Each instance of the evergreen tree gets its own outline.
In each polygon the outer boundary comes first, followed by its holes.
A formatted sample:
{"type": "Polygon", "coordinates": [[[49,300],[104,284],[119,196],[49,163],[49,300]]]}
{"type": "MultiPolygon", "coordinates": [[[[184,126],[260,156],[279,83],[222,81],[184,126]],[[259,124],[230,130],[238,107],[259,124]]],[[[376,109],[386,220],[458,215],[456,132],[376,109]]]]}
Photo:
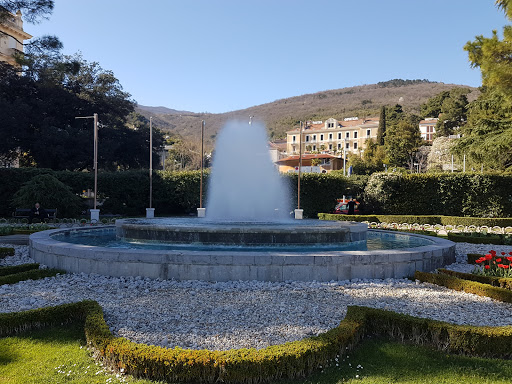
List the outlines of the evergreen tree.
{"type": "Polygon", "coordinates": [[[379,125],[377,135],[377,142],[375,142],[379,145],[384,145],[386,128],[386,107],[382,105],[380,112],[379,125]]]}
{"type": "Polygon", "coordinates": [[[390,164],[397,166],[402,166],[409,162],[414,158],[414,154],[422,143],[421,135],[418,124],[413,121],[418,119],[402,119],[398,123],[388,127],[385,144],[386,154],[389,160],[390,164]]]}

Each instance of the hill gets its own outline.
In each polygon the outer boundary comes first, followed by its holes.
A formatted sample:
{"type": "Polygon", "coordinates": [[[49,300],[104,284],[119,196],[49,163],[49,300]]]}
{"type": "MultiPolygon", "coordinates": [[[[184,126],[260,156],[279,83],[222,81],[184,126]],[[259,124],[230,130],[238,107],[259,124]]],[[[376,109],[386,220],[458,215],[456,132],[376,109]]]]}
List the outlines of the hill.
{"type": "Polygon", "coordinates": [[[250,116],[265,123],[271,139],[284,138],[286,131],[291,129],[302,120],[324,120],[331,117],[338,119],[355,116],[362,117],[378,117],[381,106],[389,106],[397,104],[401,104],[406,112],[419,114],[420,108],[429,98],[438,94],[443,91],[458,87],[470,88],[472,92],[468,96],[471,102],[478,96],[478,89],[461,85],[438,83],[425,80],[406,80],[396,79],[376,84],[359,86],[325,91],[288,98],[240,110],[220,114],[198,113],[171,110],[163,107],[147,107],[139,106],[138,112],[148,117],[153,116],[154,123],[163,130],[191,139],[200,138],[201,121],[206,120],[206,131],[205,138],[209,143],[213,143],[217,133],[226,121],[233,119],[248,121],[250,116]],[[172,111],[160,113],[165,110],[172,111]]]}

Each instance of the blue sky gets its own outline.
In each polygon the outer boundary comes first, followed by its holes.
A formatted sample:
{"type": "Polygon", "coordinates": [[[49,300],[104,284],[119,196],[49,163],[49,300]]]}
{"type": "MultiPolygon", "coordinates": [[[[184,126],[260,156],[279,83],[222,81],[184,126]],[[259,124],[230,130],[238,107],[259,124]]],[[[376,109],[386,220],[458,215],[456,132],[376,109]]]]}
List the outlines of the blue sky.
{"type": "Polygon", "coordinates": [[[64,44],[64,54],[72,54],[80,51],[86,60],[99,62],[104,69],[112,70],[127,92],[140,104],[192,111],[217,113],[246,108],[284,98],[331,89],[374,83],[395,78],[420,79],[476,86],[481,85],[480,70],[470,68],[463,45],[477,35],[490,36],[493,29],[500,31],[508,22],[503,13],[494,6],[494,0],[366,0],[147,0],[143,1],[115,0],[55,0],[55,9],[50,18],[37,25],[25,24],[25,30],[35,36],[54,33],[64,44]]]}

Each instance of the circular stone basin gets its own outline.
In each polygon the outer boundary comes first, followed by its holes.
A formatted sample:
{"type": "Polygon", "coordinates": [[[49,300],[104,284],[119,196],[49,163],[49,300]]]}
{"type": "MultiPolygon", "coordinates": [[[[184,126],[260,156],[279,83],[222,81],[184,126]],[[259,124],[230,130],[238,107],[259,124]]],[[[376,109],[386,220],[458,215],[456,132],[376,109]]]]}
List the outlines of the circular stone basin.
{"type": "MultiPolygon", "coordinates": [[[[341,244],[326,248],[319,244],[292,246],[262,246],[195,244],[189,246],[179,243],[172,245],[150,242],[134,247],[125,244],[121,247],[108,247],[99,241],[97,245],[77,244],[70,242],[78,233],[92,239],[100,240],[107,235],[114,239],[113,233],[117,228],[111,227],[62,229],[39,232],[30,235],[30,256],[41,264],[75,273],[93,273],[112,276],[137,276],[166,279],[219,281],[242,280],[277,281],[328,281],[335,280],[400,278],[412,276],[416,270],[429,271],[455,262],[455,246],[453,242],[435,237],[375,230],[369,232],[402,244],[406,244],[406,248],[370,250],[345,250],[341,244]]],[[[354,224],[355,229],[365,224],[353,223],[344,224],[354,224]]],[[[296,225],[312,225],[310,223],[296,225]]],[[[317,223],[325,222],[313,220],[317,223]]]]}
{"type": "Polygon", "coordinates": [[[277,222],[242,222],[220,221],[212,222],[205,219],[192,219],[179,218],[175,219],[124,219],[116,221],[116,234],[118,238],[129,241],[146,241],[179,244],[256,246],[322,245],[327,244],[332,245],[356,242],[362,242],[366,241],[367,225],[359,223],[352,223],[337,221],[300,220],[277,222]]]}

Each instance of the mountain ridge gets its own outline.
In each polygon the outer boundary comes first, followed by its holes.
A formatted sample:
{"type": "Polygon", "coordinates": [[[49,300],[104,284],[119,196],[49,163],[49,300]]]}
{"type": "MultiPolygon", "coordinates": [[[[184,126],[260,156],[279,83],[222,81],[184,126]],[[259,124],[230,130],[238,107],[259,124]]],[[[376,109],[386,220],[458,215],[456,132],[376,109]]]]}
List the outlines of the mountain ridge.
{"type": "Polygon", "coordinates": [[[362,85],[324,91],[285,98],[239,110],[222,113],[197,113],[186,111],[179,111],[165,107],[158,107],[138,106],[137,111],[147,117],[152,116],[155,124],[162,130],[171,134],[179,135],[190,140],[197,140],[200,136],[201,121],[205,119],[206,127],[205,142],[212,144],[219,129],[229,120],[244,120],[249,121],[250,116],[265,123],[271,140],[284,137],[286,131],[295,128],[301,120],[324,120],[331,117],[341,120],[348,117],[378,117],[381,106],[388,106],[400,104],[406,112],[419,114],[420,108],[428,99],[444,91],[459,87],[471,89],[467,97],[470,101],[476,99],[479,92],[477,88],[463,85],[442,83],[425,80],[407,80],[395,79],[385,82],[380,82],[376,84],[362,85]]]}

